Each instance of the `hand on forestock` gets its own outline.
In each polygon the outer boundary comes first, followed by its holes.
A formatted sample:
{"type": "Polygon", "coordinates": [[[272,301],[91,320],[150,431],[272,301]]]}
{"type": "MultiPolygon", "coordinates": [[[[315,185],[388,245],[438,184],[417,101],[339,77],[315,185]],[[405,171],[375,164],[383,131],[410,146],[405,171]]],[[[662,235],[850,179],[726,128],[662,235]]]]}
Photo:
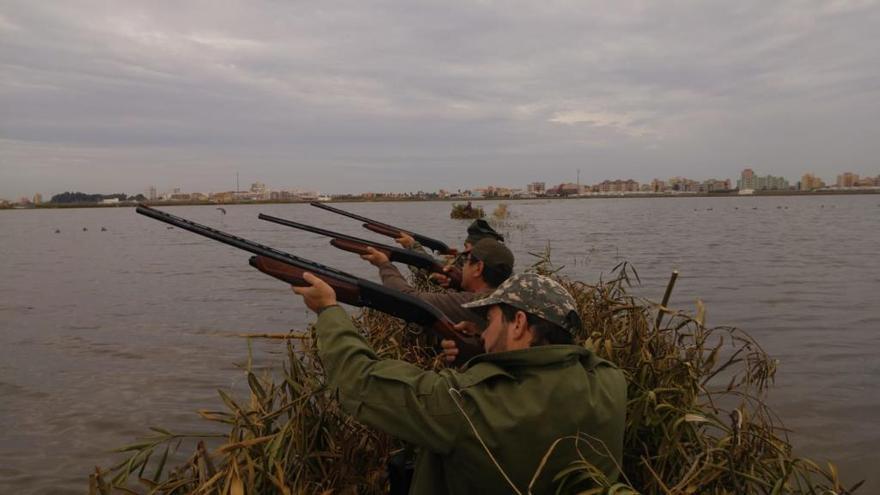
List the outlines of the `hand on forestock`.
{"type": "Polygon", "coordinates": [[[380,251],[368,246],[366,249],[368,253],[361,255],[361,258],[368,261],[375,266],[379,266],[385,263],[389,262],[389,258],[384,252],[380,251]]]}
{"type": "Polygon", "coordinates": [[[333,288],[321,279],[311,273],[305,272],[302,277],[311,285],[302,287],[293,286],[292,289],[295,293],[303,297],[304,302],[309,309],[317,313],[323,308],[337,304],[336,294],[333,288]]]}
{"type": "Polygon", "coordinates": [[[396,238],[395,241],[404,248],[409,249],[415,244],[415,239],[411,236],[405,233],[401,233],[400,237],[396,238]]]}

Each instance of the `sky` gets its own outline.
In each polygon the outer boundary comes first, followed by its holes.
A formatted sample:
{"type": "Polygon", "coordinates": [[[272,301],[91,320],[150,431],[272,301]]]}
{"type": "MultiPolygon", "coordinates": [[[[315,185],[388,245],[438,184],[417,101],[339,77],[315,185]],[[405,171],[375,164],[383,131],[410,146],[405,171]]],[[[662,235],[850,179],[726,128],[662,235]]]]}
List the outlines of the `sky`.
{"type": "Polygon", "coordinates": [[[832,182],[844,170],[872,176],[880,175],[880,6],[877,1],[576,1],[570,2],[412,1],[103,1],[75,0],[60,2],[0,0],[0,198],[71,192],[138,194],[148,189],[210,192],[234,189],[237,172],[243,187],[259,180],[273,189],[302,189],[333,193],[462,189],[492,185],[522,187],[531,181],[570,182],[596,183],[606,179],[737,178],[744,167],[796,181],[807,171],[832,182]]]}

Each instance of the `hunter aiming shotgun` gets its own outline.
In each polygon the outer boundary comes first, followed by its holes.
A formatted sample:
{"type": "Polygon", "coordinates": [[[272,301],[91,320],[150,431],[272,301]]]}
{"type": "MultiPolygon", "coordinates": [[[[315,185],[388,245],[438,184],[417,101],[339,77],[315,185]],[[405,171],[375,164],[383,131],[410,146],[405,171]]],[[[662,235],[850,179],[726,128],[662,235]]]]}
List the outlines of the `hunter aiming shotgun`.
{"type": "Polygon", "coordinates": [[[362,255],[368,253],[366,248],[370,247],[382,252],[393,262],[398,262],[434,273],[442,274],[450,278],[450,287],[461,287],[461,271],[456,267],[443,265],[431,256],[420,252],[387,245],[308,225],[297,222],[259,213],[259,219],[302,230],[332,238],[330,244],[339,249],[362,255]]]}
{"type": "Polygon", "coordinates": [[[483,353],[482,347],[471,338],[455,329],[452,322],[435,307],[415,297],[327,266],[239,237],[194,222],[144,205],[138,205],[135,212],[149,217],[252,253],[249,263],[255,268],[266,274],[295,286],[308,286],[302,275],[309,271],[335,289],[339,301],[354,306],[372,308],[390,315],[431,329],[443,338],[454,340],[461,351],[459,361],[463,362],[471,356],[483,353]]]}
{"type": "Polygon", "coordinates": [[[343,210],[318,202],[311,202],[310,205],[345,216],[364,222],[363,227],[376,233],[394,238],[399,238],[404,233],[412,237],[421,244],[431,249],[440,254],[447,255],[454,255],[459,254],[457,250],[448,246],[446,243],[411,231],[373,220],[363,216],[343,210]]]}

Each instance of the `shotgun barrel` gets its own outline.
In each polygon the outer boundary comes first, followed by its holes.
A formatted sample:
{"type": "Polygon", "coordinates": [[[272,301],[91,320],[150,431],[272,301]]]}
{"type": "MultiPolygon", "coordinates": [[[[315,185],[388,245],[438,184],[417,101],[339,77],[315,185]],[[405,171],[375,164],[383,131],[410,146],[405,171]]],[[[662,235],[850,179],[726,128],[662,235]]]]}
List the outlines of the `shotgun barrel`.
{"type": "Polygon", "coordinates": [[[392,237],[400,237],[400,233],[406,233],[412,237],[421,244],[441,254],[452,255],[457,254],[457,250],[448,246],[447,244],[439,240],[381,222],[350,212],[318,202],[311,202],[310,205],[364,222],[363,227],[380,234],[392,237]]]}
{"type": "Polygon", "coordinates": [[[260,213],[258,217],[259,219],[325,236],[341,242],[331,243],[337,248],[361,254],[367,253],[365,247],[368,246],[385,253],[390,261],[397,262],[438,273],[446,273],[442,270],[444,266],[432,257],[421,252],[404,249],[395,246],[391,246],[333,231],[289,220],[260,213]]]}
{"type": "Polygon", "coordinates": [[[482,351],[475,348],[472,339],[455,330],[452,323],[440,310],[416,297],[381,285],[328,266],[267,246],[143,205],[138,205],[135,212],[157,220],[249,252],[255,255],[249,260],[250,264],[259,270],[282,281],[299,286],[309,285],[303,278],[303,273],[307,271],[322,279],[336,290],[339,301],[350,305],[375,309],[410,322],[431,328],[444,338],[456,340],[461,350],[467,350],[471,356],[482,351]]]}

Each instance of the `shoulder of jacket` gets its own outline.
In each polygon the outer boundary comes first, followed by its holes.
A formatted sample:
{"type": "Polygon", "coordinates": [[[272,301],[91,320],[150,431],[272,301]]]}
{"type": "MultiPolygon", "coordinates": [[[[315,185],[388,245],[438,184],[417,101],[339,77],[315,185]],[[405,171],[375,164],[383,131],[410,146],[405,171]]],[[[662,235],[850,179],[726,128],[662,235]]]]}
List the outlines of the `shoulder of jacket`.
{"type": "Polygon", "coordinates": [[[461,373],[456,373],[455,377],[459,387],[465,388],[474,386],[494,378],[501,377],[507,379],[516,380],[515,376],[497,364],[490,362],[479,362],[461,373]]]}

